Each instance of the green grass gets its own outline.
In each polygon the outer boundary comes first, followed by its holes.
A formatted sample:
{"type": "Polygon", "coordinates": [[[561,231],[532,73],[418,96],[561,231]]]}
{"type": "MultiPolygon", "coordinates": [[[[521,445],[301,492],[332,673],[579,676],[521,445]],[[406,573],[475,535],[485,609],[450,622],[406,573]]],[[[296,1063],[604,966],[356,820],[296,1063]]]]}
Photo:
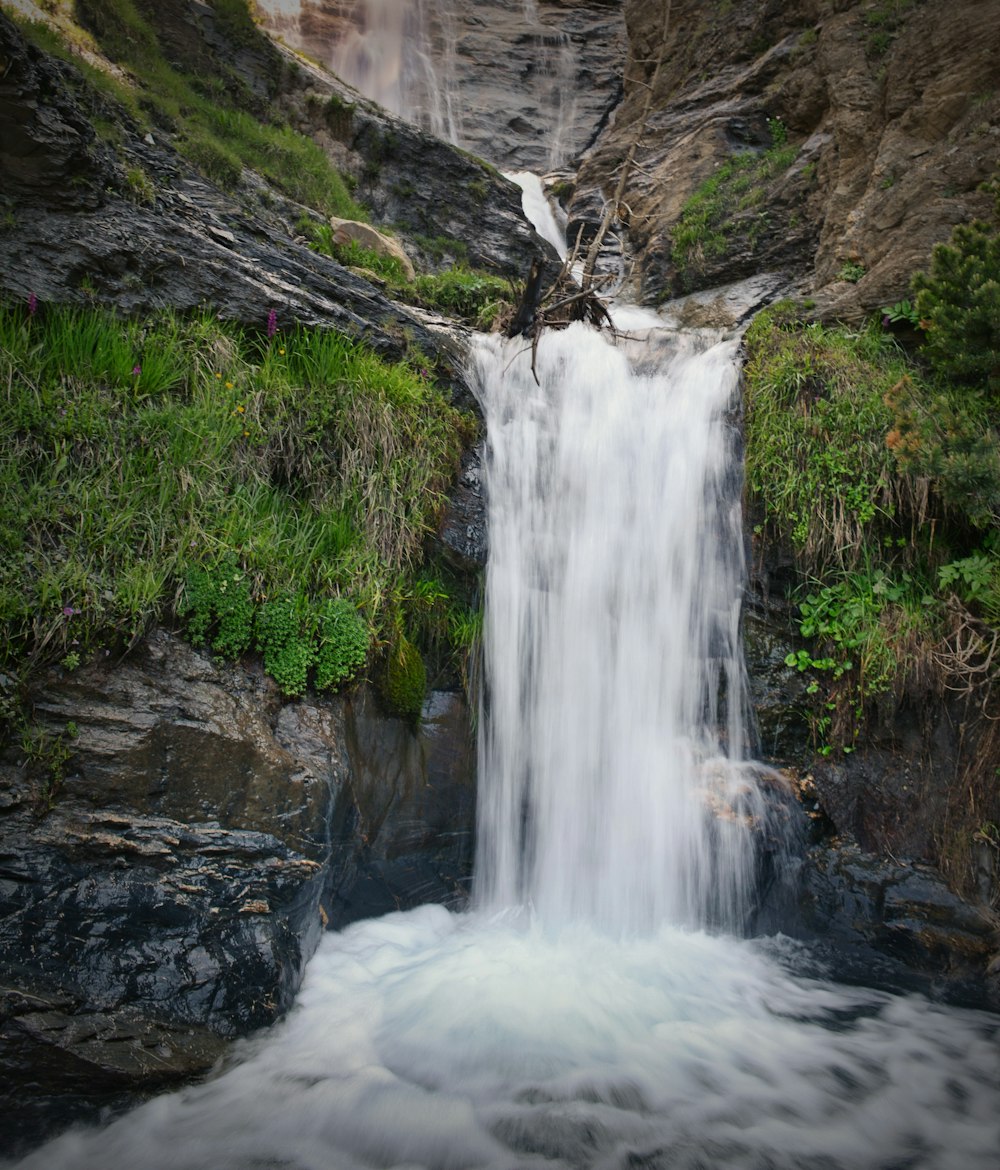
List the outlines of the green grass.
{"type": "Polygon", "coordinates": [[[258,623],[263,607],[281,597],[294,598],[313,665],[335,675],[328,601],[343,597],[358,612],[375,646],[407,616],[426,534],[433,527],[473,423],[452,407],[422,373],[406,364],[387,365],[361,346],[331,332],[281,329],[271,341],[222,325],[212,317],[123,320],[103,310],[42,305],[33,316],[24,305],[0,304],[0,669],[14,673],[72,656],[70,662],[135,641],[156,621],[193,622],[192,635],[226,656],[268,641],[258,623]],[[248,608],[232,614],[222,600],[238,576],[248,608]]]}
{"type": "Polygon", "coordinates": [[[767,184],[790,167],[798,152],[796,147],[787,145],[787,130],[778,119],[769,119],[772,146],[761,153],[747,151],[731,156],[686,201],[671,232],[672,244],[671,256],[684,284],[689,286],[709,261],[725,255],[734,236],[741,230],[746,230],[753,248],[766,223],[758,217],[752,218],[746,214],[765,202],[767,184]]]}
{"type": "MultiPolygon", "coordinates": [[[[203,49],[186,60],[175,45],[166,45],[156,22],[163,15],[156,6],[125,0],[79,0],[75,12],[109,59],[125,68],[133,84],[127,84],[85,63],[51,28],[41,23],[21,22],[26,35],[42,48],[72,62],[89,86],[113,98],[142,129],[166,130],[174,135],[178,151],[221,188],[232,190],[238,185],[244,167],[257,172],[290,198],[327,216],[366,220],[368,212],[352,198],[347,183],[314,140],[269,119],[267,107],[226,62],[203,49]]],[[[255,28],[244,0],[227,0],[215,5],[215,21],[232,42],[251,45],[264,36],[255,28]]],[[[113,142],[120,138],[122,129],[105,118],[98,123],[113,142]]]]}
{"type": "Polygon", "coordinates": [[[872,558],[872,549],[881,549],[883,539],[909,534],[909,516],[915,509],[910,484],[897,473],[896,461],[885,440],[894,418],[885,396],[911,368],[904,355],[876,324],[857,330],[806,325],[786,317],[784,305],[760,313],[746,335],[746,481],[753,502],[766,526],[791,544],[804,571],[819,576],[833,568],[850,570],[872,558]]]}

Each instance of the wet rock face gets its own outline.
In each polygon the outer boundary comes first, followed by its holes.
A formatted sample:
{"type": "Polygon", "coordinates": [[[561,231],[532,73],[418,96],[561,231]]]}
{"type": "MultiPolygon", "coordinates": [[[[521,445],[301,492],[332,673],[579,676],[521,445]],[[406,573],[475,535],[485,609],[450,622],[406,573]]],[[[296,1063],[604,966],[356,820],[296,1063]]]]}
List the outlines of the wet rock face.
{"type": "MultiPolygon", "coordinates": [[[[1000,152],[1000,109],[996,65],[1000,55],[1000,27],[975,0],[948,5],[916,4],[895,15],[888,6],[857,3],[758,4],[748,0],[717,7],[682,0],[672,4],[664,59],[648,123],[625,196],[631,213],[629,238],[637,260],[636,289],[647,301],[720,284],[751,272],[780,269],[800,276],[827,315],[853,319],[906,295],[910,272],[926,265],[932,244],[947,238],[955,224],[985,213],[989,203],[977,186],[994,171],[1000,152]],[[791,164],[732,201],[728,236],[722,249],[709,240],[686,272],[677,265],[671,234],[686,200],[737,153],[764,153],[772,140],[769,119],[780,119],[797,154],[791,164]]],[[[626,0],[629,51],[624,101],[581,170],[570,218],[592,219],[613,188],[617,168],[634,138],[662,41],[662,7],[626,0]]]]}
{"type": "Polygon", "coordinates": [[[324,63],[365,94],[419,126],[506,169],[550,170],[578,156],[590,143],[620,96],[625,32],[622,0],[525,0],[522,4],[489,0],[416,0],[386,7],[366,0],[302,0],[297,18],[289,15],[285,6],[270,4],[269,25],[278,33],[324,63]]]}
{"type": "Polygon", "coordinates": [[[274,1021],[288,1008],[323,927],[431,900],[459,905],[467,896],[473,840],[474,791],[468,714],[459,695],[433,692],[421,730],[385,715],[364,688],[348,696],[287,702],[255,666],[220,666],[162,630],[120,664],[97,664],[44,680],[34,699],[36,727],[72,746],[65,773],[54,785],[10,751],[0,771],[0,1058],[20,1121],[5,1139],[26,1141],[74,1117],[206,1070],[218,1057],[223,1041],[274,1021]],[[35,1084],[31,1110],[18,1094],[35,1084]]]}
{"type": "Polygon", "coordinates": [[[994,961],[998,951],[997,925],[985,908],[968,904],[951,891],[935,868],[919,864],[894,862],[843,842],[834,847],[816,846],[807,854],[803,869],[799,924],[785,929],[811,939],[817,955],[834,977],[886,986],[895,990],[919,990],[948,1001],[1000,1011],[1000,964],[994,961]]]}

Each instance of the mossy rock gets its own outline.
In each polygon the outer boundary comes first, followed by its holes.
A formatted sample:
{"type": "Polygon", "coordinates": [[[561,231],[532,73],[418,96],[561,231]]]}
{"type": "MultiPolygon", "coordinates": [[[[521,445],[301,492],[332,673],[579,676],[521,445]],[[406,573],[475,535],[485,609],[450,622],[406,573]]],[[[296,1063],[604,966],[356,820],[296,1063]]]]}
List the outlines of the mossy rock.
{"type": "Polygon", "coordinates": [[[419,649],[401,633],[387,658],[383,693],[389,705],[395,713],[415,721],[420,719],[427,685],[426,669],[419,649]]]}

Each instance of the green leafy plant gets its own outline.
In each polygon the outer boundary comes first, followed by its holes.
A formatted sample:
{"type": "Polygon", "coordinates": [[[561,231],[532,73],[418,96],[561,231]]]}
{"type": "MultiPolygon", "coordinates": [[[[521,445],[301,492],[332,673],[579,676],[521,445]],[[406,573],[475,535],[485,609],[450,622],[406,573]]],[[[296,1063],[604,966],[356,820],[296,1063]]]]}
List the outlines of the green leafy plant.
{"type": "Polygon", "coordinates": [[[352,605],[343,598],[330,598],[321,605],[318,622],[318,642],[315,654],[317,689],[335,689],[352,680],[364,666],[368,655],[370,637],[367,625],[352,605]]]}
{"type": "Polygon", "coordinates": [[[852,283],[856,283],[862,279],[866,274],[866,269],[863,264],[857,261],[849,260],[844,263],[838,273],[838,279],[852,283]]]}
{"type": "Polygon", "coordinates": [[[239,657],[251,646],[254,612],[247,575],[239,566],[234,557],[230,556],[210,569],[198,566],[190,568],[178,610],[181,615],[186,615],[188,636],[194,645],[209,643],[217,654],[234,659],[239,657]]]}
{"type": "Polygon", "coordinates": [[[306,688],[309,670],[315,661],[316,651],[308,626],[308,601],[300,594],[285,594],[264,603],[257,612],[255,624],[257,647],[262,653],[265,670],[273,677],[284,694],[291,696],[301,695],[306,688]]]}
{"type": "Polygon", "coordinates": [[[917,329],[920,325],[920,316],[915,304],[909,300],[905,299],[888,306],[883,307],[881,311],[884,324],[907,324],[917,329]]]}

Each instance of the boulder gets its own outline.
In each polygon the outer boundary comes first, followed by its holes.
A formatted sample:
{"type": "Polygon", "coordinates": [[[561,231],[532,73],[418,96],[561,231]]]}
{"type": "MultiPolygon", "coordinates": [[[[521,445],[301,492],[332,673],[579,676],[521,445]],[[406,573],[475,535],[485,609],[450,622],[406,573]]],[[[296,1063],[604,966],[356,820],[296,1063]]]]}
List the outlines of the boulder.
{"type": "Polygon", "coordinates": [[[354,242],[378,255],[399,262],[406,280],[413,281],[416,274],[412,263],[400,244],[368,224],[353,220],[330,217],[330,225],[333,231],[333,242],[338,245],[345,245],[354,242]]]}

